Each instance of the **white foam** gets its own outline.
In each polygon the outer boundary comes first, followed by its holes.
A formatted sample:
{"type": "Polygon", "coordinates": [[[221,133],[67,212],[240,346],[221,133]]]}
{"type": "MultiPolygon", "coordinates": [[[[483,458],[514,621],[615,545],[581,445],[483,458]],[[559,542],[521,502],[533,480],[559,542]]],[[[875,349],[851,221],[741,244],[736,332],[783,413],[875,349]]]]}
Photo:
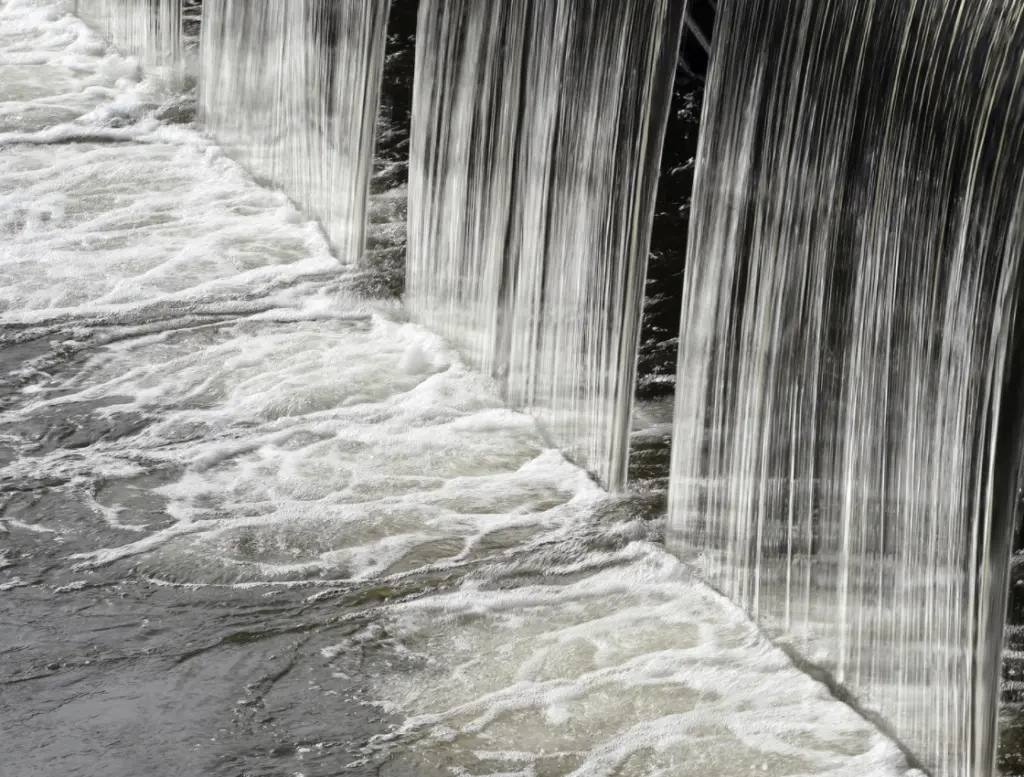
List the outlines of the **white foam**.
{"type": "Polygon", "coordinates": [[[12,590],[16,588],[29,586],[31,583],[19,577],[16,577],[0,583],[0,592],[4,592],[12,590]]]}
{"type": "Polygon", "coordinates": [[[14,519],[8,519],[6,522],[8,526],[18,528],[27,531],[40,534],[54,534],[58,533],[57,530],[53,529],[37,524],[30,524],[14,519]]]}
{"type": "Polygon", "coordinates": [[[0,158],[0,230],[6,238],[0,249],[0,324],[35,324],[72,317],[109,320],[130,317],[162,305],[194,305],[197,311],[237,308],[240,299],[266,298],[274,289],[338,272],[337,266],[315,226],[282,219],[278,215],[288,204],[281,195],[251,187],[234,165],[222,159],[207,165],[203,140],[183,133],[187,142],[120,146],[82,144],[15,148],[0,158]]]}
{"type": "MultiPolygon", "coordinates": [[[[208,569],[240,579],[318,575],[359,579],[404,573],[425,565],[456,564],[478,554],[480,545],[499,533],[527,527],[538,537],[562,531],[577,497],[595,489],[583,473],[543,446],[531,419],[500,407],[488,382],[466,370],[434,336],[410,324],[398,324],[376,316],[364,322],[323,319],[286,325],[246,324],[121,343],[91,361],[57,398],[34,398],[20,412],[29,415],[66,405],[113,397],[119,400],[94,411],[107,418],[136,412],[158,417],[150,427],[126,441],[92,446],[90,465],[110,472],[114,461],[142,457],[186,467],[177,482],[159,489],[178,524],[133,543],[91,554],[97,564],[168,545],[163,552],[182,557],[208,556],[208,569]],[[418,370],[411,370],[405,357],[412,346],[423,356],[418,370]]],[[[35,464],[53,472],[68,464],[68,455],[60,451],[35,464]]]]}
{"type": "MultiPolygon", "coordinates": [[[[398,762],[422,764],[425,773],[619,775],[730,776],[739,774],[894,775],[907,773],[902,753],[849,708],[832,699],[825,688],[794,668],[783,653],[769,645],[738,612],[689,576],[688,570],[655,546],[637,544],[624,549],[617,564],[564,583],[488,591],[470,583],[450,594],[422,598],[392,609],[387,632],[418,658],[420,669],[376,677],[377,692],[387,708],[410,716],[396,732],[377,743],[384,748],[400,742],[398,762]]],[[[330,651],[335,657],[347,648],[341,644],[330,651]]]]}
{"type": "Polygon", "coordinates": [[[111,118],[116,111],[128,116],[145,103],[158,98],[149,84],[144,84],[137,61],[109,52],[101,39],[78,20],[51,3],[11,0],[0,7],[0,129],[0,146],[16,142],[33,142],[33,131],[44,130],[52,137],[59,137],[61,133],[89,125],[100,130],[104,125],[93,112],[100,109],[111,118]],[[123,113],[131,105],[136,109],[123,113]],[[40,69],[45,66],[45,78],[40,69]]]}

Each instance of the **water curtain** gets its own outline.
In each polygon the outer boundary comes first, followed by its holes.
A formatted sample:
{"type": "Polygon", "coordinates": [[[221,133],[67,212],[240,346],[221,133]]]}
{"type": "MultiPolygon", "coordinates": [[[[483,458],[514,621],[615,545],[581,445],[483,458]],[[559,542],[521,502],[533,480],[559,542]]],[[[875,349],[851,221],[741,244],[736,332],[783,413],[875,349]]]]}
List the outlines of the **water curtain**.
{"type": "Polygon", "coordinates": [[[179,82],[183,76],[187,52],[189,48],[186,21],[194,3],[181,0],[74,0],[74,12],[104,34],[127,53],[137,57],[148,67],[168,78],[172,82],[179,82]]]}
{"type": "Polygon", "coordinates": [[[624,485],[644,282],[658,166],[682,22],[682,1],[662,0],[598,3],[582,0],[422,0],[419,19],[411,158],[407,303],[414,317],[449,337],[474,365],[498,378],[511,405],[533,411],[552,441],[614,489],[624,485]]]}
{"type": "Polygon", "coordinates": [[[702,564],[710,580],[796,654],[824,670],[938,775],[988,777],[992,774],[1001,644],[1019,457],[1020,385],[1010,353],[1019,346],[1024,222],[1024,4],[898,0],[721,0],[703,121],[683,304],[668,535],[669,546],[702,564]]]}
{"type": "Polygon", "coordinates": [[[230,154],[258,178],[280,188],[321,223],[342,263],[359,264],[364,250],[367,205],[390,0],[204,0],[199,101],[202,122],[230,154]]]}

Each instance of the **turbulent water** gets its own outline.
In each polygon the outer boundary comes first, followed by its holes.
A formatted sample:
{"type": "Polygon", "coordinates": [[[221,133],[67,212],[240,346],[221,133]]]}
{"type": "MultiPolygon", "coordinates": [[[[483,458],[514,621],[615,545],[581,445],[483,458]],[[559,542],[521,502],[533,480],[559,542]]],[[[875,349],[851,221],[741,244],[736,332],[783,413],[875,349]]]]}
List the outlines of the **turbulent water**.
{"type": "MultiPolygon", "coordinates": [[[[142,79],[138,62],[110,52],[83,24],[43,0],[8,0],[0,6],[0,773],[3,777],[183,775],[618,775],[728,777],[745,774],[857,777],[906,773],[899,750],[763,639],[737,609],[712,592],[660,546],[660,481],[649,481],[646,492],[612,498],[544,443],[532,418],[503,407],[494,384],[466,368],[443,340],[404,319],[398,305],[359,299],[324,237],[282,194],[260,187],[195,128],[158,118],[188,115],[188,101],[142,79]]],[[[656,442],[662,426],[638,434],[656,442]]]]}
{"type": "Polygon", "coordinates": [[[1024,281],[1024,164],[1024,67],[1024,6],[992,3],[728,0],[719,4],[698,171],[684,301],[669,540],[684,553],[698,547],[713,583],[779,636],[851,689],[864,707],[879,714],[937,775],[988,777],[993,772],[1002,634],[1016,505],[1021,385],[1008,380],[1013,339],[1022,330],[1015,311],[1024,281]]]}
{"type": "Polygon", "coordinates": [[[407,295],[413,316],[451,338],[475,366],[499,377],[510,404],[531,410],[550,439],[614,490],[625,485],[630,416],[635,385],[645,273],[658,168],[682,21],[682,0],[647,0],[599,4],[578,0],[495,2],[421,0],[411,145],[407,295]]]}

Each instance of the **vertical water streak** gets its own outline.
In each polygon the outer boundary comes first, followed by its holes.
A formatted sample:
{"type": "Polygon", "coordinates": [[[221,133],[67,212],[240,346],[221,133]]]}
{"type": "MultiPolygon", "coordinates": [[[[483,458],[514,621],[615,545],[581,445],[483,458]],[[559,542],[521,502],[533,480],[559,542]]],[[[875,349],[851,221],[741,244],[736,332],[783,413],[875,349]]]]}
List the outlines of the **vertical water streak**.
{"type": "Polygon", "coordinates": [[[992,636],[1002,629],[1010,539],[1000,488],[1001,447],[1010,427],[1005,416],[1008,355],[1022,281],[1024,168],[1024,5],[986,2],[947,3],[939,0],[722,0],[719,7],[700,149],[683,306],[668,543],[682,554],[698,554],[712,583],[746,608],[766,629],[827,670],[896,733],[935,775],[990,777],[999,661],[992,661],[992,636]]]}
{"type": "Polygon", "coordinates": [[[407,301],[414,316],[450,337],[474,365],[498,377],[511,403],[534,412],[552,440],[614,489],[623,485],[646,263],[657,171],[682,21],[682,0],[634,0],[618,3],[594,3],[581,0],[424,0],[420,8],[411,158],[407,301]]]}
{"type": "Polygon", "coordinates": [[[189,0],[74,0],[73,11],[101,32],[111,41],[127,53],[139,58],[145,66],[175,85],[186,76],[188,55],[195,51],[187,31],[186,18],[194,3],[189,0]]]}
{"type": "Polygon", "coordinates": [[[371,172],[389,0],[204,0],[199,101],[202,120],[229,153],[258,177],[281,188],[297,203],[322,224],[342,263],[358,263],[363,253],[369,181],[371,172]]]}

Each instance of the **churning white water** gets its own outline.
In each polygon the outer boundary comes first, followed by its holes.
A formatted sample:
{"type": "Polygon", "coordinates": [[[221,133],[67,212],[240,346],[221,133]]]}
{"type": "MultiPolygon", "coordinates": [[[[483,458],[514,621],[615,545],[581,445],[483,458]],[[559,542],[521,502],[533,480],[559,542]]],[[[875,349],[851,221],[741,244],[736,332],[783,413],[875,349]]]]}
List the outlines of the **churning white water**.
{"type": "Polygon", "coordinates": [[[162,123],[157,116],[173,96],[142,79],[139,62],[112,53],[79,21],[45,0],[7,0],[0,5],[0,397],[0,611],[6,624],[32,621],[0,632],[4,689],[5,762],[25,775],[134,774],[146,757],[199,775],[242,769],[232,742],[252,741],[244,768],[256,773],[436,775],[784,775],[861,777],[905,774],[899,750],[763,639],[737,609],[710,591],[656,542],[661,522],[641,515],[632,496],[612,498],[545,444],[532,418],[504,407],[495,384],[466,368],[441,338],[405,320],[398,306],[357,299],[321,231],[278,192],[262,188],[194,127],[162,123]],[[121,705],[153,652],[170,657],[153,675],[191,692],[170,707],[144,695],[130,714],[121,705]],[[223,627],[208,614],[221,599],[232,602],[227,622],[255,612],[248,631],[233,630],[206,653],[176,652],[223,627]],[[58,653],[96,623],[80,653],[34,663],[39,652],[58,653]],[[259,623],[281,624],[279,646],[261,653],[259,623]],[[159,636],[178,618],[188,629],[162,648],[159,636]],[[92,652],[112,628],[119,638],[102,661],[92,652]],[[260,676],[288,688],[277,708],[260,676]],[[346,636],[334,631],[357,614],[364,626],[346,636]],[[149,718],[160,722],[136,742],[130,733],[149,718]],[[143,619],[117,609],[138,598],[143,619]],[[354,743],[348,720],[365,720],[354,743]]]}

